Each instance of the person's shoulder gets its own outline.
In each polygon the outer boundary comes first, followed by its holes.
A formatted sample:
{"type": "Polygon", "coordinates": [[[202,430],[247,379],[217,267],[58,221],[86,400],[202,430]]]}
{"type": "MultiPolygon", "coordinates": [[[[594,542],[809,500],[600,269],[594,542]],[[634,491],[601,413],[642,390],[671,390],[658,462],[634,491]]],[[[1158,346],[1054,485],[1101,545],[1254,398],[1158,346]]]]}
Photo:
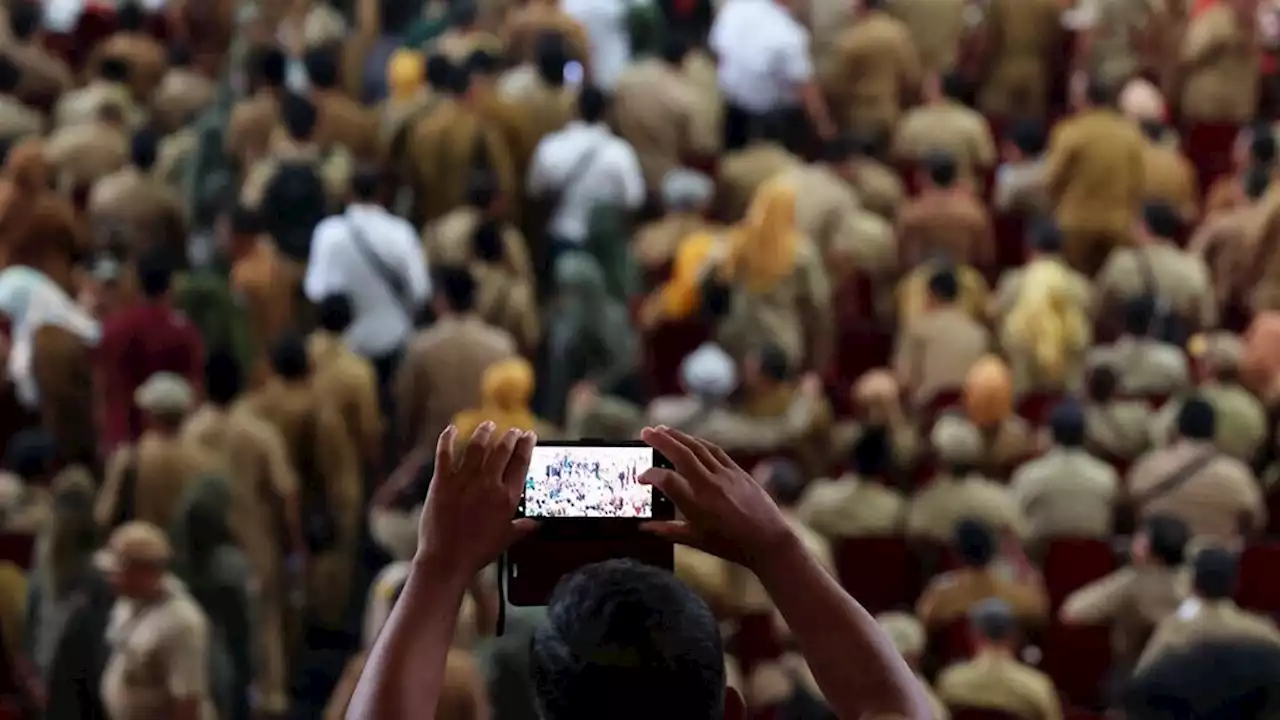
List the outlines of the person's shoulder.
{"type": "Polygon", "coordinates": [[[953,691],[958,687],[962,687],[972,682],[983,674],[979,665],[970,659],[950,664],[939,673],[935,685],[939,694],[945,696],[948,691],[953,691]]]}

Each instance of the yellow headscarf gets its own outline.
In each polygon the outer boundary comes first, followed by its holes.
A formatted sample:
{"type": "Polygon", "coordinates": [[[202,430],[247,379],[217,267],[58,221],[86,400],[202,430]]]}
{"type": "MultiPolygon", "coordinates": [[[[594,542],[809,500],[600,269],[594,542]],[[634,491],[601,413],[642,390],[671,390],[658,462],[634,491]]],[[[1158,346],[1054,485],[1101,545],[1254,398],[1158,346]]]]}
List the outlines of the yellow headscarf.
{"type": "Polygon", "coordinates": [[[391,97],[396,100],[407,100],[425,85],[425,67],[422,55],[418,52],[406,49],[397,49],[388,60],[386,81],[391,97]]]}
{"type": "Polygon", "coordinates": [[[1083,351],[1090,340],[1090,327],[1083,310],[1071,297],[1072,279],[1065,267],[1055,259],[1034,260],[1027,268],[1018,298],[1004,322],[1004,331],[1011,342],[1031,352],[1040,371],[1049,379],[1059,381],[1065,377],[1069,356],[1083,351]]]}
{"type": "Polygon", "coordinates": [[[671,279],[659,290],[658,300],[660,315],[672,319],[686,318],[699,308],[701,283],[712,270],[728,281],[739,281],[752,293],[766,293],[793,273],[800,235],[795,225],[795,189],[787,182],[776,178],[765,183],[756,191],[746,217],[722,237],[708,232],[695,232],[680,243],[673,260],[671,279]],[[723,239],[726,251],[723,258],[716,258],[713,254],[723,239]]]}
{"type": "Polygon", "coordinates": [[[454,424],[458,430],[458,438],[468,439],[482,422],[491,421],[496,424],[495,437],[510,429],[531,430],[536,428],[538,418],[528,409],[534,388],[534,372],[532,366],[523,358],[513,358],[494,363],[483,374],[480,407],[462,411],[454,417],[454,424]]]}

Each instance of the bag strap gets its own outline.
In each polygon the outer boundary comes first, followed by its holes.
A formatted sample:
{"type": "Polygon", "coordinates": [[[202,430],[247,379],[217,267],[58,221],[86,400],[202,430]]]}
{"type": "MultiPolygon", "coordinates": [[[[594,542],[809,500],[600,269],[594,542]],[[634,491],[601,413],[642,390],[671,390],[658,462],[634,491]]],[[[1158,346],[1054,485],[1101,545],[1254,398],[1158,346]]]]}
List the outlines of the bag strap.
{"type": "Polygon", "coordinates": [[[1218,457],[1218,450],[1211,449],[1191,459],[1146,492],[1133,498],[1133,505],[1138,506],[1145,505],[1169,494],[1175,491],[1184,485],[1218,457]]]}
{"type": "Polygon", "coordinates": [[[413,302],[409,295],[404,278],[379,255],[371,247],[365,234],[350,218],[344,216],[345,222],[352,237],[354,246],[366,262],[375,272],[383,282],[393,299],[412,324],[416,314],[413,302]]]}
{"type": "Polygon", "coordinates": [[[608,137],[597,142],[591,147],[582,153],[570,169],[565,183],[560,190],[560,204],[564,203],[563,199],[571,188],[575,188],[579,184],[583,182],[586,175],[586,171],[592,167],[596,158],[604,148],[604,146],[608,141],[608,137]]]}

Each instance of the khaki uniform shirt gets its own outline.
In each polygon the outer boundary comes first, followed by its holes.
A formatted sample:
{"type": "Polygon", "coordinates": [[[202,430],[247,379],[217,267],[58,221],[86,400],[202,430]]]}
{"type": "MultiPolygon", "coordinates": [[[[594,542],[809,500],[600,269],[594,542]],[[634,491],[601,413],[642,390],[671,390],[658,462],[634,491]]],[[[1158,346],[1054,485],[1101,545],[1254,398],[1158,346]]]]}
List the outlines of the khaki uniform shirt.
{"type": "Polygon", "coordinates": [[[966,519],[976,519],[996,530],[1009,530],[1020,536],[1026,533],[1026,520],[1015,496],[1003,484],[979,475],[972,475],[961,478],[942,475],[936,478],[909,500],[906,517],[906,532],[908,536],[949,543],[959,522],[966,519]]]}
{"type": "Polygon", "coordinates": [[[989,267],[995,260],[994,233],[989,212],[978,199],[966,191],[950,191],[928,191],[909,201],[898,216],[898,234],[902,267],[908,269],[940,255],[953,263],[989,267]]]}
{"type": "Polygon", "coordinates": [[[50,135],[45,146],[45,157],[56,172],[60,188],[66,192],[83,187],[89,187],[98,181],[123,168],[129,163],[129,139],[117,128],[95,121],[60,127],[50,135]]]}
{"type": "Polygon", "coordinates": [[[1145,400],[1119,400],[1100,405],[1090,405],[1085,408],[1086,418],[1086,441],[1091,451],[1131,462],[1149,449],[1150,441],[1148,432],[1151,414],[1151,408],[1145,400]]]}
{"type": "Polygon", "coordinates": [[[965,11],[968,6],[963,0],[892,0],[888,5],[889,12],[908,27],[915,47],[919,52],[921,68],[925,73],[941,73],[949,71],[955,66],[959,53],[961,40],[966,30],[965,11]]]}
{"type": "Polygon", "coordinates": [[[955,161],[963,177],[976,178],[981,170],[995,166],[997,158],[994,139],[985,118],[976,111],[956,101],[947,100],[912,108],[903,117],[896,128],[891,153],[899,162],[918,163],[928,158],[931,153],[943,152],[955,161]]]}
{"type": "Polygon", "coordinates": [[[51,108],[76,85],[74,75],[63,60],[35,42],[20,43],[7,36],[0,51],[17,65],[21,72],[20,82],[16,95],[25,102],[44,108],[51,108]]]}
{"type": "Polygon", "coordinates": [[[1177,393],[1189,388],[1191,383],[1189,369],[1186,357],[1181,348],[1149,338],[1137,338],[1125,336],[1108,345],[1095,347],[1089,353],[1085,362],[1088,367],[1104,365],[1111,367],[1117,372],[1120,391],[1126,395],[1167,395],[1177,393]]]}
{"type": "Polygon", "coordinates": [[[1137,663],[1140,669],[1150,664],[1168,652],[1183,649],[1204,641],[1238,639],[1265,642],[1280,646],[1280,632],[1271,619],[1242,610],[1229,600],[1205,601],[1194,596],[1183,601],[1176,611],[1160,622],[1137,663]]]}
{"type": "MultiPolygon", "coordinates": [[[[1215,411],[1215,427],[1214,444],[1221,452],[1246,464],[1252,463],[1262,445],[1267,439],[1268,424],[1266,410],[1261,401],[1244,387],[1234,384],[1224,384],[1213,382],[1199,386],[1196,393],[1211,404],[1215,411]]],[[[1152,446],[1161,447],[1173,442],[1177,418],[1183,404],[1179,399],[1164,405],[1150,427],[1152,446]]]]}
{"type": "Polygon", "coordinates": [[[1043,456],[1025,463],[1014,473],[1010,488],[1013,496],[1027,518],[1031,539],[1050,539],[1056,537],[1106,538],[1110,536],[1112,511],[1120,489],[1119,477],[1111,466],[1080,449],[1055,448],[1043,456]]]}
{"type": "Polygon", "coordinates": [[[278,98],[272,91],[261,91],[252,96],[237,102],[233,109],[227,128],[225,144],[227,152],[235,157],[242,172],[246,172],[260,159],[268,153],[272,136],[280,121],[280,103],[278,98]]]}
{"type": "Polygon", "coordinates": [[[1121,248],[1111,254],[1095,279],[1099,294],[1112,303],[1148,293],[1153,293],[1166,300],[1177,314],[1197,328],[1206,329],[1217,326],[1218,310],[1208,267],[1202,258],[1186,252],[1171,243],[1162,242],[1138,248],[1121,248]]]}
{"type": "Polygon", "coordinates": [[[977,570],[968,568],[946,572],[930,581],[916,607],[916,614],[928,628],[940,628],[966,616],[973,605],[988,598],[995,597],[1007,602],[1020,622],[1038,625],[1045,621],[1048,611],[1048,597],[1040,581],[1018,581],[1002,577],[1002,573],[992,568],[977,570]]]}
{"type": "Polygon", "coordinates": [[[159,178],[149,176],[130,164],[106,176],[94,184],[89,197],[89,211],[98,234],[107,228],[118,231],[127,243],[134,256],[140,256],[152,249],[162,247],[171,249],[177,257],[185,257],[187,250],[187,236],[183,200],[177,188],[167,185],[159,178]]]}
{"type": "Polygon", "coordinates": [[[183,442],[180,437],[169,437],[147,430],[133,446],[125,446],[115,452],[107,463],[104,483],[95,501],[94,520],[101,529],[112,528],[120,503],[128,501],[121,497],[127,473],[133,473],[134,477],[133,517],[128,519],[150,522],[161,528],[170,528],[186,488],[212,467],[212,458],[198,449],[183,442]]]}
{"type": "Polygon", "coordinates": [[[103,59],[116,58],[125,61],[129,69],[129,86],[135,98],[145,102],[152,98],[154,91],[160,84],[168,68],[168,54],[164,46],[149,34],[142,32],[116,32],[95,47],[86,67],[90,77],[98,77],[103,59]]]}
{"type": "Polygon", "coordinates": [[[45,118],[39,111],[23,103],[14,96],[6,95],[0,95],[0,139],[12,142],[28,137],[41,135],[44,130],[45,118]]]}
{"type": "Polygon", "coordinates": [[[926,402],[940,390],[960,388],[973,364],[988,353],[991,343],[988,331],[970,316],[958,308],[950,307],[928,312],[912,322],[899,334],[894,359],[894,370],[903,386],[915,403],[926,402]]]}
{"type": "Polygon", "coordinates": [[[752,199],[760,186],[782,172],[802,165],[801,160],[783,148],[769,143],[756,143],[734,152],[730,152],[723,156],[718,165],[718,187],[717,202],[722,217],[733,221],[744,217],[752,199]]]}
{"type": "Polygon", "coordinates": [[[953,665],[942,672],[937,681],[937,691],[940,699],[950,707],[983,708],[1008,712],[1026,720],[1062,720],[1062,710],[1053,682],[1048,676],[1010,656],[986,652],[973,659],[953,665]]]}
{"type": "Polygon", "coordinates": [[[898,210],[905,200],[906,192],[900,176],[889,167],[872,158],[856,158],[850,162],[851,184],[865,208],[889,221],[893,221],[896,217],[898,210]]]}
{"type": "Polygon", "coordinates": [[[666,174],[682,165],[682,158],[693,156],[710,156],[716,153],[720,140],[720,129],[701,122],[709,115],[697,110],[702,101],[697,87],[678,69],[657,58],[637,60],[619,76],[613,95],[613,114],[619,135],[634,148],[648,188],[660,188],[666,174]]]}
{"type": "Polygon", "coordinates": [[[1138,516],[1143,517],[1162,514],[1174,516],[1187,523],[1194,536],[1204,536],[1228,542],[1239,539],[1242,524],[1256,532],[1266,526],[1267,510],[1258,482],[1250,468],[1237,460],[1221,454],[1213,445],[1199,442],[1181,441],[1168,447],[1150,452],[1135,464],[1128,476],[1129,495],[1136,499],[1138,516]],[[1144,496],[1182,468],[1207,453],[1214,453],[1216,457],[1177,488],[1155,499],[1145,500],[1144,496]]]}
{"type": "Polygon", "coordinates": [[[131,128],[136,127],[146,118],[143,110],[137,106],[127,86],[100,80],[94,80],[81,88],[68,92],[59,100],[54,113],[55,120],[54,127],[61,128],[99,121],[103,108],[113,104],[123,112],[126,126],[131,128]]]}
{"type": "Polygon", "coordinates": [[[834,99],[832,113],[837,123],[847,126],[858,132],[886,133],[896,124],[902,109],[903,98],[918,87],[922,71],[919,55],[909,27],[885,11],[874,11],[850,26],[837,39],[829,76],[821,79],[823,88],[834,99]]]}
{"type": "Polygon", "coordinates": [[[205,76],[190,68],[174,67],[164,75],[151,100],[153,117],[161,130],[167,133],[175,131],[190,122],[215,101],[216,85],[205,76]]]}
{"type": "Polygon", "coordinates": [[[1064,602],[1061,613],[1072,622],[1084,625],[1111,623],[1112,628],[1112,646],[1118,661],[1127,663],[1135,661],[1155,626],[1174,612],[1187,594],[1189,577],[1185,571],[1152,564],[1123,568],[1090,583],[1072,593],[1064,602]]]}
{"type": "Polygon", "coordinates": [[[1199,190],[1195,168],[1176,146],[1163,143],[1149,143],[1144,151],[1144,180],[1145,194],[1149,201],[1158,201],[1166,203],[1179,211],[1185,221],[1193,223],[1198,217],[1199,190]]]}
{"type": "Polygon", "coordinates": [[[816,481],[808,486],[797,508],[797,517],[814,530],[832,540],[844,538],[896,536],[902,532],[906,513],[906,501],[901,494],[879,482],[864,480],[851,473],[836,480],[816,481]]]}
{"type": "Polygon", "coordinates": [[[343,344],[342,339],[323,331],[315,331],[308,340],[308,353],[310,358],[315,386],[322,395],[333,399],[337,406],[352,445],[360,450],[366,459],[378,458],[383,430],[376,374],[371,363],[353,352],[343,344]]]}

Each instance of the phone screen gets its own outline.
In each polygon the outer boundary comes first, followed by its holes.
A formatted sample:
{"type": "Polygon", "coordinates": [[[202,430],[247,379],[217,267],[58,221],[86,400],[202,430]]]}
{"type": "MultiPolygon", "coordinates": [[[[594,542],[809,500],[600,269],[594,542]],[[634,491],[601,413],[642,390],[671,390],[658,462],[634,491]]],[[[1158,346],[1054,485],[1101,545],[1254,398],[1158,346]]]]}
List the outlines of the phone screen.
{"type": "Polygon", "coordinates": [[[652,518],[654,493],[651,486],[640,484],[639,477],[654,465],[654,450],[647,447],[539,446],[535,448],[526,478],[521,506],[523,516],[534,518],[652,518]]]}

